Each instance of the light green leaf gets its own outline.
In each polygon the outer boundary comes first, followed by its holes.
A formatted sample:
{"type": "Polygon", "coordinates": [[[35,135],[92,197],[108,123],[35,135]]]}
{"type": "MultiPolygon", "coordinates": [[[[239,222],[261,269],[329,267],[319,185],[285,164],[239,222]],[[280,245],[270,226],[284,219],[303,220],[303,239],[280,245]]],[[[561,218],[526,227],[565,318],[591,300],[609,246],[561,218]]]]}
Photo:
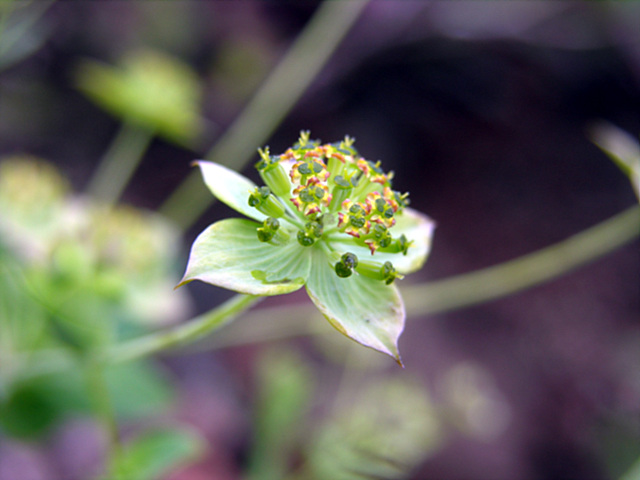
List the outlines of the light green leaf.
{"type": "Polygon", "coordinates": [[[346,279],[337,276],[327,255],[319,249],[314,249],[313,265],[307,283],[307,292],[314,303],[336,329],[350,338],[361,344],[392,356],[401,365],[397,344],[398,339],[404,327],[405,315],[404,305],[395,285],[387,285],[383,282],[359,275],[355,273],[346,279]]]}
{"type": "Polygon", "coordinates": [[[114,460],[111,470],[111,478],[145,480],[151,480],[162,478],[179,467],[195,460],[204,449],[205,441],[193,431],[182,428],[183,429],[165,429],[145,433],[127,444],[126,448],[120,456],[114,460]]]}
{"type": "Polygon", "coordinates": [[[379,250],[372,256],[368,247],[355,245],[353,237],[346,235],[331,239],[331,247],[341,253],[350,252],[355,254],[360,259],[369,259],[374,260],[382,264],[387,261],[391,262],[399,273],[408,274],[419,270],[424,264],[430,251],[435,224],[429,217],[413,209],[405,208],[401,214],[396,216],[396,224],[391,230],[394,238],[398,238],[403,234],[413,242],[406,255],[399,253],[386,253],[379,250]]]}
{"type": "Polygon", "coordinates": [[[253,207],[249,206],[248,201],[250,192],[256,188],[256,184],[236,172],[214,162],[202,161],[196,161],[197,165],[200,167],[204,181],[207,186],[216,198],[235,210],[255,220],[262,221],[267,217],[253,207]]]}
{"type": "Polygon", "coordinates": [[[259,225],[254,222],[243,219],[225,219],[212,225],[200,234],[193,244],[185,275],[180,285],[196,279],[221,287],[252,295],[276,295],[292,292],[302,287],[310,272],[310,250],[300,246],[293,235],[285,243],[276,246],[269,243],[263,243],[258,240],[256,230],[259,225]]]}

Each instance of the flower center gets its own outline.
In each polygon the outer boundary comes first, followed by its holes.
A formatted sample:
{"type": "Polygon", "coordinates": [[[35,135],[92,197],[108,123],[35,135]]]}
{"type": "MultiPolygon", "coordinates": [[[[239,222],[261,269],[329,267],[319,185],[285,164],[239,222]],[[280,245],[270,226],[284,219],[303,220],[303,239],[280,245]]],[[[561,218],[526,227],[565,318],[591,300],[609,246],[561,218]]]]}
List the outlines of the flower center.
{"type": "Polygon", "coordinates": [[[261,158],[256,166],[267,187],[256,188],[249,196],[249,204],[269,217],[256,231],[260,241],[278,244],[277,235],[288,235],[277,219],[285,220],[292,228],[297,228],[297,240],[303,247],[309,247],[322,240],[331,253],[339,257],[335,265],[336,274],[342,278],[349,277],[353,271],[391,283],[398,276],[391,262],[359,261],[355,254],[348,252],[336,252],[328,240],[350,238],[354,245],[367,247],[373,256],[376,251],[406,254],[411,242],[403,235],[395,239],[392,233],[396,218],[409,203],[408,194],[402,194],[392,189],[393,172],[385,173],[379,161],[374,163],[361,157],[353,146],[354,139],[347,137],[341,142],[326,144],[310,140],[308,131],[302,133],[297,143],[280,155],[271,155],[268,148],[258,150],[261,158]]]}

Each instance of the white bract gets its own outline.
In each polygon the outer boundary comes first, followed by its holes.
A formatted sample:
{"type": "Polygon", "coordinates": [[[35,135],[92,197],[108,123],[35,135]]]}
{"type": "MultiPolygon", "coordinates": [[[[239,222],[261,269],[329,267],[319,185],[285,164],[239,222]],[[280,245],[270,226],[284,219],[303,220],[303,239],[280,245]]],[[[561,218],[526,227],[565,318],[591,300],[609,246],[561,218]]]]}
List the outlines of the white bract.
{"type": "Polygon", "coordinates": [[[281,155],[272,156],[267,149],[259,151],[261,159],[256,166],[266,186],[260,188],[243,176],[216,163],[204,161],[197,162],[207,186],[218,199],[251,219],[226,219],[215,223],[202,232],[193,244],[185,275],[180,285],[195,279],[250,295],[276,295],[292,292],[305,286],[311,300],[338,331],[363,345],[391,355],[400,363],[397,342],[404,327],[405,315],[404,306],[394,280],[421,268],[429,253],[434,224],[428,217],[408,207],[408,195],[392,190],[392,173],[384,173],[379,165],[359,156],[350,138],[332,145],[309,140],[309,132],[303,132],[298,142],[281,155]]]}

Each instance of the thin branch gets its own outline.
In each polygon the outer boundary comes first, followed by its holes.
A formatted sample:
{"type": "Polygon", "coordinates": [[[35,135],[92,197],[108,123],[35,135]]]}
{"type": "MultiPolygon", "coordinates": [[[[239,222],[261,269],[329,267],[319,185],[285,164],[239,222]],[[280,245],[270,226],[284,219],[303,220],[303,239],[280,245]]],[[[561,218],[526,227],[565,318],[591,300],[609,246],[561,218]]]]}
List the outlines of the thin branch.
{"type": "MultiPolygon", "coordinates": [[[[318,8],[313,17],[282,60],[263,84],[238,118],[207,154],[206,158],[238,170],[255,154],[255,148],[265,142],[302,95],[324,65],[366,5],[368,1],[352,0],[350,1],[325,1],[318,8]]],[[[183,229],[188,229],[215,200],[203,185],[198,171],[192,171],[160,208],[159,212],[170,219],[183,229]]]]}
{"type": "MultiPolygon", "coordinates": [[[[401,287],[408,318],[428,315],[462,308],[503,297],[556,278],[611,252],[640,236],[640,206],[635,206],[605,221],[553,245],[516,259],[491,267],[442,280],[401,287]]],[[[189,348],[198,350],[213,349],[265,341],[272,341],[328,331],[323,327],[325,322],[318,322],[320,315],[308,304],[291,305],[265,308],[245,316],[241,322],[219,332],[216,336],[189,348]]]]}
{"type": "Polygon", "coordinates": [[[140,162],[153,136],[152,132],[125,122],[112,142],[93,175],[87,189],[88,193],[108,204],[116,203],[140,162]]]}

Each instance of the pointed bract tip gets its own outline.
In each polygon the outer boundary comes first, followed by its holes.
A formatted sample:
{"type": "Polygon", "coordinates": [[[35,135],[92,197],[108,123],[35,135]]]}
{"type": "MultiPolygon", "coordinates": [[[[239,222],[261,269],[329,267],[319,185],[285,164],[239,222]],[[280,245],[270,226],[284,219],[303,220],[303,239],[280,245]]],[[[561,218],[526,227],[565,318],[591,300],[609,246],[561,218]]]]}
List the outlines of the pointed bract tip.
{"type": "Polygon", "coordinates": [[[174,291],[183,286],[191,282],[193,280],[191,279],[187,279],[183,278],[173,289],[174,291]]]}

